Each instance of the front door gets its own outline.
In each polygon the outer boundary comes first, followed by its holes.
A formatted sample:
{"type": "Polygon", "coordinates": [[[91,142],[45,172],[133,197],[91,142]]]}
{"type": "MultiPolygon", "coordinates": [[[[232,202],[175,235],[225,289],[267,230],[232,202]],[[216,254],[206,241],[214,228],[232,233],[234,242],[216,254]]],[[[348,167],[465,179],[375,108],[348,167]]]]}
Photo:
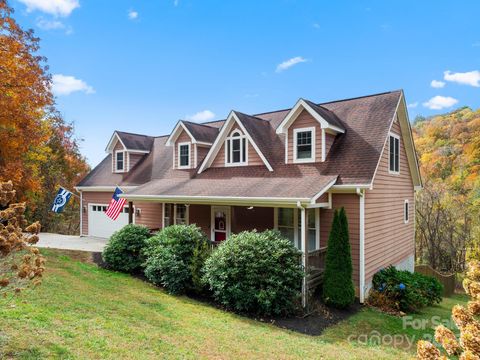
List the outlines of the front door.
{"type": "Polygon", "coordinates": [[[230,235],[230,207],[226,206],[212,206],[212,217],[211,215],[212,222],[211,226],[212,230],[212,241],[218,242],[223,241],[230,235]]]}

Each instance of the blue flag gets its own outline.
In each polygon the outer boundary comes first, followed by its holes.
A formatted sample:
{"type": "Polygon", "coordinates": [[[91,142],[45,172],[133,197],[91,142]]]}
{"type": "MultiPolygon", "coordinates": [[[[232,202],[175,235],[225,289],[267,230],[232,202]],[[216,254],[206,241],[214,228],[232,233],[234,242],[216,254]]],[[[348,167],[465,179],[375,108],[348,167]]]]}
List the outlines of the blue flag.
{"type": "Polygon", "coordinates": [[[63,188],[60,188],[54,200],[51,210],[54,212],[58,213],[62,212],[65,206],[71,198],[72,194],[71,192],[63,188]]]}

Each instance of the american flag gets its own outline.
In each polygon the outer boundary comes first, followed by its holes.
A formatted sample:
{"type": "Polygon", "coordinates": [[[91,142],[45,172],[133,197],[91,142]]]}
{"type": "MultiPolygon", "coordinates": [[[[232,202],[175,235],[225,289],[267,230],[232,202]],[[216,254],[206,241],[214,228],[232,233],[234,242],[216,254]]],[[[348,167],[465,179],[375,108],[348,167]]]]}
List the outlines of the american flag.
{"type": "Polygon", "coordinates": [[[120,189],[121,188],[116,187],[116,188],[109,205],[105,213],[109,217],[114,220],[116,220],[123,209],[126,202],[126,198],[119,198],[119,195],[123,193],[120,189]]]}

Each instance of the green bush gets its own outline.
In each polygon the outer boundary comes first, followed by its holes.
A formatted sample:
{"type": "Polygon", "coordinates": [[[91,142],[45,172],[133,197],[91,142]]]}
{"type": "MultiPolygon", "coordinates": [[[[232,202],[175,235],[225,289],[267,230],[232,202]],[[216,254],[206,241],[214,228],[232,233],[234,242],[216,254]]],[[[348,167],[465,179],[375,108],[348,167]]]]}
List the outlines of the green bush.
{"type": "Polygon", "coordinates": [[[102,257],[108,268],[119,271],[131,273],[141,270],[141,266],[144,261],[143,252],[146,245],[146,242],[150,235],[149,229],[144,226],[129,224],[116,232],[112,235],[103,252],[102,257]]]}
{"type": "Polygon", "coordinates": [[[440,303],[442,299],[443,285],[435,278],[418,273],[414,273],[403,270],[398,270],[392,266],[381,270],[374,275],[373,280],[373,292],[380,292],[393,303],[394,310],[406,312],[417,312],[421,307],[430,306],[436,303],[440,303]]]}
{"type": "Polygon", "coordinates": [[[243,232],[232,236],[218,247],[206,261],[204,280],[208,285],[213,294],[214,299],[222,305],[237,312],[246,312],[258,315],[277,315],[290,313],[294,308],[299,297],[303,275],[303,271],[300,261],[300,252],[287,240],[283,238],[279,232],[270,230],[263,232],[243,232]]]}
{"type": "Polygon", "coordinates": [[[323,296],[324,302],[328,305],[339,308],[345,308],[353,304],[355,297],[355,293],[352,278],[353,270],[349,237],[348,222],[343,206],[339,211],[335,210],[331,231],[329,237],[326,257],[323,290],[323,296]]]}
{"type": "Polygon", "coordinates": [[[210,252],[208,240],[205,234],[196,225],[173,225],[164,229],[148,240],[148,244],[144,252],[146,258],[144,274],[152,283],[163,286],[169,293],[178,294],[188,291],[201,292],[204,288],[201,278],[203,265],[210,252]]]}

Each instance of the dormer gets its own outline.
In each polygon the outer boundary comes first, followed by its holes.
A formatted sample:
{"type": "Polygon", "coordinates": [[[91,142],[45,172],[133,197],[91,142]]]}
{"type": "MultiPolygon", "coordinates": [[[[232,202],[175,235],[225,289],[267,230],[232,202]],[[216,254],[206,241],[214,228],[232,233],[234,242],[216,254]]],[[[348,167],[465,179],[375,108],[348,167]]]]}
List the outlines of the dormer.
{"type": "Polygon", "coordinates": [[[300,99],[290,111],[276,130],[277,134],[285,134],[285,163],[294,163],[292,164],[305,163],[324,162],[337,135],[346,132],[341,122],[333,112],[321,106],[315,104],[307,100],[300,99]]]}
{"type": "Polygon", "coordinates": [[[202,162],[212,145],[218,134],[218,129],[207,125],[198,124],[182,120],[180,120],[177,124],[167,140],[166,145],[172,147],[173,157],[173,168],[181,170],[195,168],[202,162]]]}
{"type": "Polygon", "coordinates": [[[153,138],[149,136],[115,131],[112,136],[106,148],[107,153],[111,154],[112,162],[112,172],[117,173],[128,173],[145,155],[149,153],[153,143],[153,138]]]}
{"type": "Polygon", "coordinates": [[[258,118],[235,111],[231,111],[220,131],[214,143],[208,153],[198,172],[200,173],[211,167],[230,167],[253,166],[257,165],[266,166],[268,170],[273,171],[273,169],[267,158],[269,151],[266,144],[266,138],[270,138],[273,131],[268,121],[263,120],[258,118]]]}

